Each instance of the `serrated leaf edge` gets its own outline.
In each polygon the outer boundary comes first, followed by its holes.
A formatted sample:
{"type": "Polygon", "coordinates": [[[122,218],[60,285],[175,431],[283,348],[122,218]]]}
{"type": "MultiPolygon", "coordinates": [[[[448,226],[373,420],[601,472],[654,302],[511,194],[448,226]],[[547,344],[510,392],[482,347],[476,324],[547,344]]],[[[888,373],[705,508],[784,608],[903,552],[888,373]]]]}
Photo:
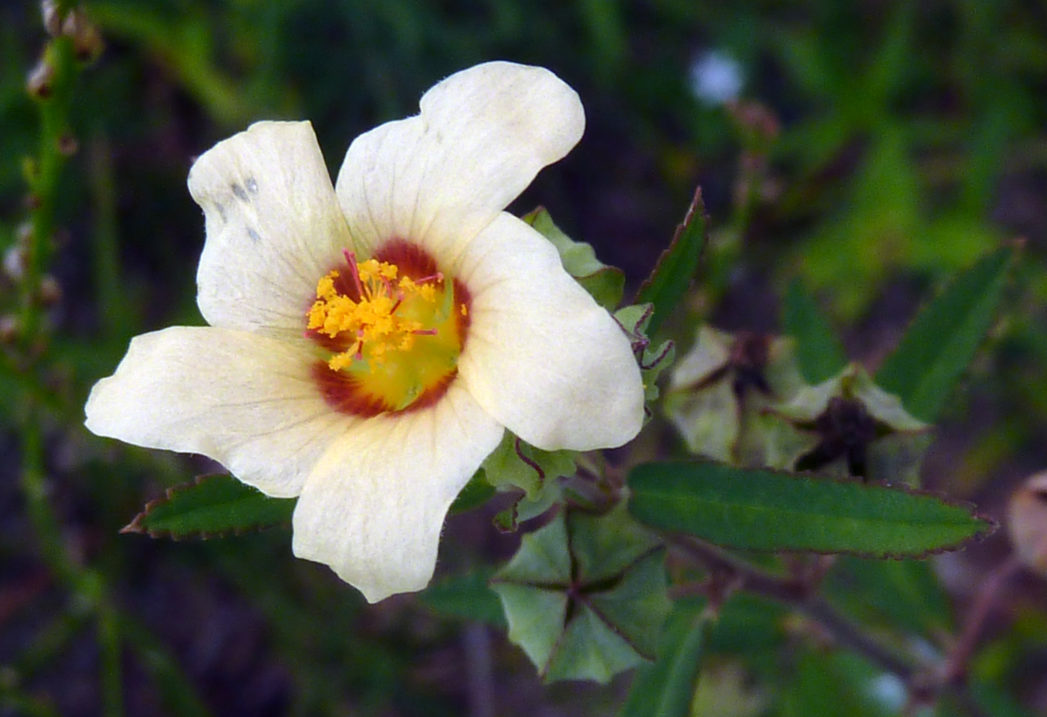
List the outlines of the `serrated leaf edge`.
{"type": "MultiPolygon", "coordinates": [[[[856,479],[825,476],[807,472],[795,473],[784,470],[769,468],[747,469],[735,468],[735,470],[750,470],[774,474],[791,479],[812,479],[819,482],[829,482],[841,484],[859,484],[902,492],[911,495],[933,498],[948,506],[967,510],[971,517],[985,524],[984,528],[958,542],[916,553],[876,552],[845,550],[825,550],[805,548],[783,548],[767,549],[746,547],[738,549],[761,553],[787,554],[846,555],[863,558],[886,560],[919,560],[935,555],[954,551],[972,542],[980,542],[995,533],[1000,527],[999,522],[989,516],[978,511],[976,505],[972,502],[954,498],[929,489],[917,488],[904,484],[895,484],[884,482],[866,482],[856,479]]],[[[648,528],[665,534],[691,535],[678,531],[666,530],[649,524],[633,513],[631,500],[628,505],[630,514],[648,528]]],[[[737,548],[733,544],[719,542],[702,536],[691,536],[725,548],[737,548]]],[[[703,463],[717,465],[714,461],[675,462],[684,464],[693,463],[703,463]]]]}
{"type": "MultiPolygon", "coordinates": [[[[171,502],[177,495],[205,482],[205,481],[230,476],[225,473],[198,474],[193,481],[179,484],[165,489],[164,495],[147,502],[133,520],[118,531],[119,534],[142,534],[154,539],[166,538],[176,542],[188,539],[206,540],[230,535],[237,536],[261,532],[286,525],[286,521],[269,524],[262,524],[249,527],[238,527],[227,530],[209,531],[198,531],[180,536],[167,529],[149,529],[141,522],[146,519],[154,509],[171,502]]],[[[255,490],[252,486],[246,486],[255,490]]]]}

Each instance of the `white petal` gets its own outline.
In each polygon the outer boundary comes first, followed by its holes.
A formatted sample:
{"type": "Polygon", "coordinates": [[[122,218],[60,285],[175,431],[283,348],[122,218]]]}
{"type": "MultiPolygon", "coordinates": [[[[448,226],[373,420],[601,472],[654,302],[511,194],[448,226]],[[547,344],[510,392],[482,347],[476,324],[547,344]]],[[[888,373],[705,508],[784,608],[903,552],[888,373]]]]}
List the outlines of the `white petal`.
{"type": "Polygon", "coordinates": [[[206,214],[206,239],[197,274],[199,307],[205,319],[213,326],[298,335],[304,330],[304,316],[315,296],[316,282],[336,264],[342,250],[353,246],[311,125],[307,122],[261,122],[217,144],[194,163],[188,178],[189,191],[206,214]]]}
{"type": "Polygon", "coordinates": [[[437,84],[422,97],[420,116],[385,124],[357,138],[350,147],[337,179],[337,196],[356,239],[373,249],[397,237],[423,244],[442,264],[452,264],[460,249],[529,184],[541,168],[562,158],[579,140],[584,130],[584,112],[576,93],[547,69],[494,61],[462,71],[437,84]]]}
{"type": "Polygon", "coordinates": [[[342,435],[357,419],[334,412],[326,405],[310,375],[311,356],[308,348],[246,332],[204,327],[175,327],[135,337],[114,375],[96,383],[86,404],[87,428],[98,435],[115,438],[140,446],[203,454],[217,460],[241,480],[273,496],[287,497],[298,495],[308,473],[334,437],[342,435]]]}
{"type": "Polygon", "coordinates": [[[582,450],[619,446],[636,436],[643,420],[643,386],[629,341],[617,323],[564,271],[555,248],[527,224],[503,212],[465,249],[456,275],[471,292],[470,325],[459,364],[459,376],[483,408],[525,441],[547,450],[563,448],[582,450]]]}
{"type": "Polygon", "coordinates": [[[305,485],[294,514],[293,554],[329,565],[344,580],[357,587],[371,603],[393,594],[418,590],[427,585],[435,566],[439,534],[449,505],[486,456],[497,446],[504,430],[477,405],[457,381],[434,406],[397,415],[384,415],[359,423],[324,455],[305,485]]]}

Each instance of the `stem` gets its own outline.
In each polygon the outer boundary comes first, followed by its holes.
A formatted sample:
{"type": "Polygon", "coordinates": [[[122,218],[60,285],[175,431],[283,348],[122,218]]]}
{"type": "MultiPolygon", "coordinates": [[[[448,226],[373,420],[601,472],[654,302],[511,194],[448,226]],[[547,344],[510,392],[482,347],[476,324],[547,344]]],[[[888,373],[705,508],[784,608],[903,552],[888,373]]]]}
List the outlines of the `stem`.
{"type": "Polygon", "coordinates": [[[914,666],[895,652],[872,637],[860,627],[815,593],[810,585],[799,579],[774,575],[737,558],[718,547],[688,536],[670,536],[669,541],[706,568],[731,573],[738,579],[738,588],[757,593],[788,605],[825,627],[840,643],[862,654],[883,669],[908,682],[916,673],[914,666]]]}
{"type": "Polygon", "coordinates": [[[21,487],[43,561],[68,590],[93,613],[97,623],[100,657],[103,714],[107,717],[121,717],[123,713],[122,686],[120,667],[120,636],[115,609],[106,593],[104,576],[77,563],[62,538],[61,526],[48,500],[43,425],[45,401],[35,380],[46,366],[40,361],[49,331],[43,320],[40,287],[53,250],[59,178],[65,161],[73,84],[77,71],[72,37],[59,36],[46,43],[43,60],[52,72],[46,89],[39,96],[40,122],[39,152],[30,179],[31,231],[27,242],[25,268],[20,289],[21,353],[14,369],[25,374],[20,406],[24,420],[21,436],[21,487]]]}
{"type": "Polygon", "coordinates": [[[76,71],[73,42],[71,38],[63,36],[51,40],[45,48],[44,59],[53,70],[48,95],[39,101],[41,131],[39,142],[39,154],[30,184],[32,206],[31,221],[32,229],[27,248],[25,273],[21,286],[21,325],[24,348],[31,350],[33,342],[39,332],[41,320],[39,290],[44,269],[48,264],[55,226],[55,212],[57,189],[61,169],[66,159],[61,150],[62,139],[67,132],[73,81],[76,71]]]}
{"type": "Polygon", "coordinates": [[[1009,579],[1022,569],[1023,565],[1017,555],[1012,553],[1008,558],[991,572],[982,582],[966,620],[963,631],[946,660],[941,679],[943,685],[962,683],[965,679],[968,663],[976,647],[983,627],[997,600],[1003,593],[1002,589],[1009,579]]]}

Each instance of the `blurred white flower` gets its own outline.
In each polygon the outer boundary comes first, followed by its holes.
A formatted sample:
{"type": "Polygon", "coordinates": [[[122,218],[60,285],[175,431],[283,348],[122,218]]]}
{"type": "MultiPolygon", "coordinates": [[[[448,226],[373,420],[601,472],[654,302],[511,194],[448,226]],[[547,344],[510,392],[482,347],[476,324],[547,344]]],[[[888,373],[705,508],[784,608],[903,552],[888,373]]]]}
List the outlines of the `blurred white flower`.
{"type": "Polygon", "coordinates": [[[434,568],[439,534],[448,506],[488,454],[499,444],[505,428],[539,448],[587,450],[620,445],[638,433],[643,417],[643,385],[627,339],[612,318],[564,271],[555,248],[531,227],[503,211],[544,166],[563,157],[582,136],[585,115],[574,91],[546,69],[496,62],[458,72],[424,94],[419,115],[379,126],[352,142],[333,188],[310,123],[260,122],[200,156],[189,174],[189,191],[205,212],[207,237],[197,273],[199,307],[210,327],[174,327],[136,337],[114,375],[95,384],[86,407],[88,429],[142,446],[206,454],[222,463],[238,478],[272,496],[298,497],[293,522],[295,555],[327,564],[371,601],[426,586],[434,568]]]}
{"type": "Polygon", "coordinates": [[[690,87],[697,98],[706,103],[713,105],[720,105],[737,99],[744,84],[743,69],[740,63],[730,54],[716,50],[705,53],[695,59],[689,70],[690,87]]]}

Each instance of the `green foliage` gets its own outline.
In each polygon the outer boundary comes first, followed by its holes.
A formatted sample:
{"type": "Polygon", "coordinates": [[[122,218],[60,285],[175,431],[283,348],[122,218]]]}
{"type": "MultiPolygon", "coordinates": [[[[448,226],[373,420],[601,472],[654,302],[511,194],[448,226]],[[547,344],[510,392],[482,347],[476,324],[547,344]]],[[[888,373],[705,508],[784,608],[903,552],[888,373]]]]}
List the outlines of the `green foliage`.
{"type": "Polygon", "coordinates": [[[490,568],[482,567],[464,574],[452,576],[431,584],[419,597],[423,603],[438,613],[461,619],[480,622],[504,629],[506,624],[501,604],[495,592],[488,586],[494,571],[490,568]]]}
{"type": "Polygon", "coordinates": [[[719,331],[703,324],[698,330],[693,347],[675,364],[663,406],[665,413],[683,438],[689,451],[697,455],[742,465],[782,468],[791,468],[795,458],[813,447],[817,439],[804,435],[770,411],[773,407],[792,396],[803,384],[795,357],[795,341],[744,332],[734,335],[719,331]]]}
{"type": "Polygon", "coordinates": [[[675,344],[667,339],[656,345],[652,346],[649,339],[654,308],[652,304],[637,304],[624,307],[614,313],[614,317],[630,339],[634,353],[640,367],[645,393],[645,401],[649,403],[657,399],[660,394],[657,382],[660,373],[671,366],[675,358],[675,344]]]}
{"type": "MultiPolygon", "coordinates": [[[[333,174],[351,137],[381,122],[416,112],[418,95],[440,77],[493,56],[549,65],[577,89],[587,109],[587,135],[567,162],[541,174],[522,202],[541,202],[638,284],[666,243],[666,225],[701,180],[713,223],[710,258],[727,257],[715,269],[677,239],[678,272],[665,275],[654,323],[638,331],[636,308],[623,315],[643,366],[671,364],[670,344],[650,347],[647,331],[685,338],[693,329],[671,315],[683,307],[730,328],[773,329],[768,289],[800,274],[814,293],[788,293],[783,321],[809,383],[833,378],[845,360],[821,313],[845,321],[856,357],[883,357],[901,328],[898,308],[1014,235],[1043,236],[1045,30],[1036,3],[954,0],[867,5],[816,0],[738,4],[484,1],[476,3],[155,0],[100,0],[83,3],[108,47],[99,63],[73,59],[67,39],[52,42],[29,3],[0,6],[0,210],[0,328],[0,433],[10,458],[1,469],[0,560],[10,567],[10,617],[0,628],[7,655],[0,707],[22,714],[128,713],[158,705],[177,715],[235,712],[260,691],[272,697],[258,712],[460,715],[464,701],[459,638],[439,616],[495,623],[503,608],[480,567],[445,579],[418,597],[434,614],[420,615],[409,598],[365,609],[326,572],[275,555],[286,554],[286,533],[187,545],[173,564],[115,530],[134,511],[142,480],[178,485],[198,471],[193,459],[143,451],[120,451],[84,435],[82,405],[91,383],[112,370],[132,335],[170,323],[200,323],[192,278],[202,241],[201,215],[184,191],[191,157],[258,118],[311,119],[333,174]],[[727,110],[695,100],[686,63],[708,48],[738,60],[745,88],[740,106],[727,110]],[[57,102],[30,99],[24,80],[43,55],[58,61],[57,102]],[[741,116],[749,102],[763,108],[777,127],[773,141],[749,142],[741,116]],[[219,615],[206,660],[166,623],[203,635],[219,615]],[[58,304],[43,304],[34,291],[46,274],[62,289],[58,304]],[[19,279],[6,265],[23,250],[32,255],[31,280],[19,279]],[[97,700],[69,703],[72,683],[96,685],[97,700]],[[224,690],[228,680],[249,687],[264,674],[266,690],[224,690]]],[[[922,315],[876,379],[923,422],[948,415],[950,436],[976,436],[968,445],[948,444],[948,471],[927,467],[940,490],[1002,502],[993,478],[1035,462],[1047,404],[1044,251],[1032,240],[1007,291],[1005,248],[975,265],[981,277],[933,321],[922,315]],[[1014,296],[995,344],[971,368],[978,411],[942,411],[1012,285],[1014,296]]],[[[671,627],[662,638],[689,643],[701,657],[703,694],[740,686],[763,698],[760,714],[881,713],[868,693],[879,670],[825,644],[826,632],[787,606],[744,590],[729,596],[703,636],[671,627]]],[[[933,668],[965,625],[964,601],[938,581],[933,562],[841,558],[827,575],[822,593],[860,627],[915,652],[933,668]]],[[[1034,714],[1044,678],[1035,669],[1045,639],[1039,584],[1027,576],[1019,596],[999,601],[972,657],[968,692],[942,696],[936,713],[944,717],[1034,714]]],[[[481,510],[493,490],[484,471],[459,495],[447,534],[470,542],[453,560],[484,566],[505,552],[481,510]]],[[[531,493],[502,515],[506,527],[573,497],[501,446],[503,486],[531,493]]],[[[608,309],[620,303],[621,274],[597,261],[585,243],[558,242],[565,266],[608,309]]],[[[759,408],[750,433],[779,446],[757,462],[788,466],[797,453],[792,425],[759,408]]],[[[656,418],[633,446],[611,455],[611,475],[677,447],[656,418]]],[[[571,714],[611,714],[613,693],[571,687],[535,698],[571,714]]],[[[532,713],[535,704],[518,696],[518,679],[496,643],[495,703],[498,714],[532,713]]],[[[734,431],[732,384],[721,381],[715,399],[691,407],[709,425],[734,431]]],[[[573,659],[604,675],[626,661],[579,653],[573,659]]],[[[988,568],[973,550],[963,566],[978,584],[988,568]]],[[[578,626],[613,648],[616,637],[582,618],[578,626]]],[[[708,580],[673,561],[673,582],[708,580]]],[[[657,370],[643,369],[650,401],[657,394],[657,370]]],[[[886,460],[880,473],[896,479],[909,469],[886,460]]],[[[762,565],[785,571],[791,562],[759,556],[762,565]]],[[[524,455],[544,466],[542,455],[523,445],[524,455]]],[[[662,674],[662,660],[638,671],[662,674]]],[[[550,241],[565,239],[549,219],[550,241]]]]}
{"type": "Polygon", "coordinates": [[[888,717],[897,713],[904,701],[904,686],[895,678],[885,676],[865,661],[845,653],[822,653],[808,652],[801,657],[795,673],[787,680],[780,713],[783,717],[806,717],[812,715],[843,714],[856,717],[888,717]]]}
{"type": "Polygon", "coordinates": [[[876,382],[888,391],[900,396],[907,409],[916,416],[927,421],[935,420],[957,380],[967,367],[994,318],[1014,251],[1012,247],[1004,247],[984,258],[953,281],[950,286],[919,314],[896,349],[887,359],[876,375],[876,382]]]}
{"type": "Polygon", "coordinates": [[[835,600],[864,622],[928,637],[943,633],[953,628],[948,597],[938,582],[929,562],[912,560],[877,561],[845,556],[836,563],[826,579],[825,590],[828,597],[835,600]]]}
{"type": "Polygon", "coordinates": [[[480,470],[486,481],[497,490],[519,489],[524,493],[508,507],[497,515],[494,520],[495,525],[504,532],[515,532],[519,521],[533,518],[547,511],[560,497],[562,488],[558,478],[572,475],[575,471],[575,453],[570,451],[544,451],[526,443],[507,430],[500,444],[485,460],[480,470]]]}
{"type": "Polygon", "coordinates": [[[487,480],[484,472],[481,468],[474,475],[458,495],[449,508],[449,513],[455,514],[471,510],[482,505],[495,494],[495,488],[487,480]]]}
{"type": "Polygon", "coordinates": [[[296,500],[272,498],[226,474],[199,476],[195,481],[169,489],[165,496],[149,502],[123,531],[148,534],[152,537],[169,537],[177,539],[193,537],[206,538],[238,533],[290,523],[296,500]]]}
{"type": "Polygon", "coordinates": [[[597,259],[595,252],[590,244],[573,240],[562,231],[553,221],[548,211],[544,207],[540,207],[521,218],[550,241],[556,248],[560,255],[565,270],[585,288],[602,307],[613,311],[621,301],[624,292],[625,276],[620,269],[606,265],[597,259]]]}
{"type": "Polygon", "coordinates": [[[702,607],[686,602],[677,602],[667,619],[659,644],[656,662],[638,667],[627,699],[619,717],[646,717],[653,714],[662,717],[689,717],[705,645],[705,635],[708,625],[702,607]]]}
{"type": "Polygon", "coordinates": [[[812,384],[817,384],[839,373],[848,363],[843,346],[811,296],[807,293],[799,280],[794,280],[789,287],[784,300],[783,321],[784,332],[796,340],[797,360],[805,380],[812,384]]]}
{"type": "Polygon", "coordinates": [[[661,255],[656,265],[633,299],[635,304],[651,303],[654,310],[646,329],[649,335],[655,334],[667,317],[678,305],[683,298],[698,268],[701,254],[707,240],[709,219],[706,214],[700,187],[696,192],[682,223],[678,227],[670,245],[661,255]]]}
{"type": "Polygon", "coordinates": [[[545,680],[588,679],[606,683],[612,676],[643,661],[654,659],[660,626],[669,610],[663,562],[664,552],[657,541],[619,509],[606,515],[589,515],[576,510],[558,514],[548,525],[524,537],[519,552],[495,575],[492,585],[501,598],[509,626],[509,638],[523,649],[545,680]]]}
{"type": "Polygon", "coordinates": [[[701,462],[646,463],[631,470],[628,483],[633,492],[629,503],[630,511],[642,522],[661,529],[688,533],[721,545],[754,550],[803,550],[853,553],[883,557],[920,556],[930,552],[956,548],[966,540],[993,530],[991,523],[973,514],[969,508],[931,495],[889,486],[823,479],[762,470],[742,469],[720,464],[701,462]]]}

